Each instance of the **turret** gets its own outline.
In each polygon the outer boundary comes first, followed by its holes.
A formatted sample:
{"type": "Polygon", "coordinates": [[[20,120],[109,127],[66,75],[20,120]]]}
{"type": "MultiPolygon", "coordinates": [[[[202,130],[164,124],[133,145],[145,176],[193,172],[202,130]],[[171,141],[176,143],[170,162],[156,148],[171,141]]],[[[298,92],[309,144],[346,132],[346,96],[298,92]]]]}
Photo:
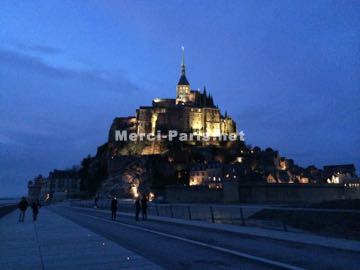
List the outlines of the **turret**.
{"type": "Polygon", "coordinates": [[[185,103],[189,101],[190,91],[190,85],[186,77],[186,71],[184,61],[184,48],[182,45],[182,57],[181,70],[179,82],[178,82],[176,90],[177,90],[176,100],[176,104],[180,104],[185,103]]]}

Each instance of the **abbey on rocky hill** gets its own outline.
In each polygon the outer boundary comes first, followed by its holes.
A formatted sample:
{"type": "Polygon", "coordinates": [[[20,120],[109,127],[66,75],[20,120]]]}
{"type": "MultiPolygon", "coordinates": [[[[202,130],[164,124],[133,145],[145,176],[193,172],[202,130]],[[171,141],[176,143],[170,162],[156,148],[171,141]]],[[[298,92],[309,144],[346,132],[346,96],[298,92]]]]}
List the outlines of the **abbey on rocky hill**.
{"type": "Polygon", "coordinates": [[[115,141],[115,130],[126,130],[129,132],[143,133],[147,134],[150,133],[155,134],[159,131],[166,132],[164,131],[175,130],[179,132],[192,133],[196,135],[206,135],[212,137],[217,137],[223,134],[227,134],[236,132],[236,123],[226,114],[222,115],[219,108],[214,105],[213,97],[204,88],[203,92],[196,90],[191,90],[190,85],[186,77],[186,71],[184,61],[184,49],[182,46],[182,58],[180,78],[176,87],[176,98],[157,98],[152,101],[152,106],[141,106],[136,111],[136,116],[124,117],[119,117],[115,118],[111,127],[109,134],[109,142],[115,141]]]}

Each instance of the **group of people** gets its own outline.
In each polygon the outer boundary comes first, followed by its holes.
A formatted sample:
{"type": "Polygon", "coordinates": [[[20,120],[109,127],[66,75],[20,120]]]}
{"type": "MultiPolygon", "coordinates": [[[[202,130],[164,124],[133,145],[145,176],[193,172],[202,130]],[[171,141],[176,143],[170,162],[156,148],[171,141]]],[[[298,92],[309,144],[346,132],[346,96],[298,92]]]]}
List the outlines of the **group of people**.
{"type": "MultiPolygon", "coordinates": [[[[135,220],[138,221],[139,221],[139,216],[141,210],[142,213],[142,218],[143,220],[147,220],[147,213],[148,203],[148,199],[146,195],[143,195],[141,199],[139,198],[141,197],[137,197],[135,201],[135,220]]],[[[117,201],[116,197],[114,197],[111,202],[111,218],[112,220],[116,220],[117,208],[117,201]]]]}
{"type": "Polygon", "coordinates": [[[147,220],[147,216],[148,200],[147,196],[143,195],[140,201],[140,197],[137,197],[135,201],[135,220],[138,221],[139,221],[139,215],[141,210],[142,214],[142,218],[143,220],[147,220]]]}
{"type": "MultiPolygon", "coordinates": [[[[29,204],[25,197],[22,197],[21,201],[19,202],[18,207],[20,211],[19,220],[19,222],[24,222],[25,216],[26,211],[29,206],[29,204]]],[[[33,221],[36,221],[39,212],[39,208],[41,207],[39,200],[37,200],[32,203],[31,203],[30,207],[32,208],[33,217],[33,221]]]]}

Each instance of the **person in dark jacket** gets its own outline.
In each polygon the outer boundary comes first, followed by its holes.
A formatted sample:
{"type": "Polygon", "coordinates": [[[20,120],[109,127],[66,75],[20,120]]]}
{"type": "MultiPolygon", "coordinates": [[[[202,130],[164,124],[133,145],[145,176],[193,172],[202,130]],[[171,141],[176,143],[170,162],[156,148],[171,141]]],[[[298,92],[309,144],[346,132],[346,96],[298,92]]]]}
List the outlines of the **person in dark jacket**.
{"type": "Polygon", "coordinates": [[[39,212],[39,208],[41,207],[38,199],[37,201],[32,203],[31,206],[33,214],[33,221],[36,221],[37,220],[37,216],[39,212]]]}
{"type": "Polygon", "coordinates": [[[140,220],[139,219],[139,215],[141,207],[140,200],[139,196],[138,198],[137,196],[135,203],[135,213],[136,221],[140,220]]]}
{"type": "Polygon", "coordinates": [[[143,195],[142,199],[141,200],[141,205],[142,215],[142,219],[145,220],[147,219],[147,199],[146,195],[143,195]]]}
{"type": "Polygon", "coordinates": [[[95,203],[94,208],[98,208],[99,195],[98,197],[98,194],[95,198],[94,203],[95,203]]]}
{"type": "Polygon", "coordinates": [[[117,205],[117,201],[116,197],[114,197],[111,202],[111,208],[112,216],[112,220],[116,220],[117,205]]]}
{"type": "Polygon", "coordinates": [[[20,209],[19,222],[24,222],[25,213],[28,207],[28,203],[26,199],[24,198],[26,197],[22,197],[22,198],[19,204],[18,205],[19,211],[20,209]]]}

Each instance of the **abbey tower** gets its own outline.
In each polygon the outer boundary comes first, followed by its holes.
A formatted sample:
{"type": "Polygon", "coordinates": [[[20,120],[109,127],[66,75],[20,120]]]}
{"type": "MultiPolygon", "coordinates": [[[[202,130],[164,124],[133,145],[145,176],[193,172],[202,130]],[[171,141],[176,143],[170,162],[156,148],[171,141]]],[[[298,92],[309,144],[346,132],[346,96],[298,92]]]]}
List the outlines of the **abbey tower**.
{"type": "Polygon", "coordinates": [[[211,137],[215,137],[225,133],[226,134],[236,132],[236,124],[227,114],[222,115],[219,108],[214,105],[213,97],[205,90],[202,91],[190,89],[190,84],[186,77],[186,72],[184,60],[184,48],[182,48],[182,57],[180,78],[176,87],[176,98],[157,98],[152,101],[152,106],[142,106],[137,109],[135,117],[115,118],[109,134],[109,142],[115,139],[114,130],[125,129],[138,134],[143,133],[149,133],[156,134],[157,131],[177,130],[179,132],[193,133],[197,135],[207,135],[211,137]]]}

